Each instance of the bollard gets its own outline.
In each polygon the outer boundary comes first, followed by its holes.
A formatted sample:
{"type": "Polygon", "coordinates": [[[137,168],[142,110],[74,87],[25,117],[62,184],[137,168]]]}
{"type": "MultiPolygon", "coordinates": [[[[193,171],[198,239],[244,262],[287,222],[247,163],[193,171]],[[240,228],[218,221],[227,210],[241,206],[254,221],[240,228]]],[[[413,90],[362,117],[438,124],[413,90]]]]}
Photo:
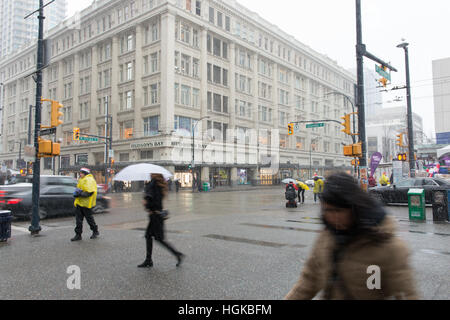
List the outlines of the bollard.
{"type": "Polygon", "coordinates": [[[433,217],[433,221],[437,222],[441,222],[445,221],[449,219],[449,207],[448,203],[449,195],[449,190],[441,189],[437,189],[432,191],[432,205],[433,217]]]}
{"type": "Polygon", "coordinates": [[[0,211],[0,242],[6,242],[9,237],[10,239],[11,235],[11,226],[12,216],[11,211],[7,210],[3,210],[5,211],[0,211]]]}

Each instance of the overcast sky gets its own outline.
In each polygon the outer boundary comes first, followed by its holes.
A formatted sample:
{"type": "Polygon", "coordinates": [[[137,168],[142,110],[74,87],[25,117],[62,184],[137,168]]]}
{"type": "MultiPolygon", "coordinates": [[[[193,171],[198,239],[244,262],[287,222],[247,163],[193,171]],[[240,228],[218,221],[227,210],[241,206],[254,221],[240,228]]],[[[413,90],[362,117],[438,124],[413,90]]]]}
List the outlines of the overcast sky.
{"type": "MultiPolygon", "coordinates": [[[[399,72],[392,72],[392,86],[405,86],[405,69],[404,50],[395,47],[405,39],[409,44],[410,72],[412,100],[412,109],[423,118],[424,131],[427,136],[434,138],[434,117],[432,67],[432,60],[450,57],[450,42],[447,37],[450,30],[450,0],[362,0],[362,19],[363,41],[369,52],[394,66],[399,72]]],[[[356,44],[355,0],[237,0],[243,5],[313,49],[328,56],[347,69],[356,68],[355,44],[356,44]]],[[[406,93],[404,89],[383,93],[384,107],[406,106],[406,93]],[[391,102],[397,96],[403,98],[401,102],[391,102]]],[[[69,16],[89,5],[93,0],[69,0],[69,16]]],[[[375,70],[375,63],[365,57],[365,67],[375,70]]]]}

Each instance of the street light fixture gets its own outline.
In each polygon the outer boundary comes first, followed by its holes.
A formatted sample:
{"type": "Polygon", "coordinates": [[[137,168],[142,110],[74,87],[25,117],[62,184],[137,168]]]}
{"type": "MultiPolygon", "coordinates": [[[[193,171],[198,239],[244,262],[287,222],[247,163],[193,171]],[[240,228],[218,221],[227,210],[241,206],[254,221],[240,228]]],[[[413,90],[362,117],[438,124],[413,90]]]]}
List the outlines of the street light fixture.
{"type": "Polygon", "coordinates": [[[211,117],[209,116],[205,116],[203,117],[202,117],[195,122],[195,124],[192,129],[192,161],[191,165],[192,171],[192,188],[193,192],[195,191],[194,178],[194,169],[195,165],[194,160],[194,156],[195,152],[194,151],[194,135],[195,129],[197,125],[201,120],[206,119],[211,117]]]}

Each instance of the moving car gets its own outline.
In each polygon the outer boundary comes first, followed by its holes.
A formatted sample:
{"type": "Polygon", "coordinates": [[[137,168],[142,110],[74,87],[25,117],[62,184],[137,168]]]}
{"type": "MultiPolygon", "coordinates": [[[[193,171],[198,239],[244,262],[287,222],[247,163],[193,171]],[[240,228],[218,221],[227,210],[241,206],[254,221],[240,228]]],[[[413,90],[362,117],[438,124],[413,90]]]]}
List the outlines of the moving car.
{"type": "MultiPolygon", "coordinates": [[[[74,199],[73,195],[77,182],[76,178],[65,176],[40,176],[40,204],[39,213],[41,220],[51,216],[62,215],[66,214],[75,215],[74,199]]],[[[21,183],[19,184],[4,186],[0,186],[0,209],[5,210],[10,210],[15,217],[24,218],[28,218],[31,216],[32,200],[32,183],[21,183]]],[[[97,197],[97,205],[93,209],[94,213],[104,212],[109,206],[110,198],[106,197],[102,194],[98,192],[97,197]]]]}
{"type": "Polygon", "coordinates": [[[438,178],[433,178],[418,177],[414,178],[409,178],[388,186],[377,187],[369,188],[369,192],[373,195],[383,203],[385,204],[392,203],[408,203],[408,196],[407,194],[410,188],[417,188],[425,190],[425,200],[428,204],[432,203],[432,191],[436,189],[450,189],[450,182],[446,180],[438,178]]]}

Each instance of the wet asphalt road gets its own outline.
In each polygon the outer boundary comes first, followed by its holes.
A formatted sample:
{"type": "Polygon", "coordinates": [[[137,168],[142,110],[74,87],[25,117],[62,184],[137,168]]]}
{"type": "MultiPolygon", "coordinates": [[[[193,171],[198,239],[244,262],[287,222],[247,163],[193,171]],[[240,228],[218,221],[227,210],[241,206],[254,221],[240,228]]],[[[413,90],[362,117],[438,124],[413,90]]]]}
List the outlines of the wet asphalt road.
{"type": "MultiPolygon", "coordinates": [[[[145,244],[143,236],[148,217],[142,208],[142,195],[129,193],[112,195],[112,208],[109,213],[94,215],[102,233],[99,239],[89,240],[90,232],[86,223],[83,241],[73,243],[69,240],[73,235],[74,217],[62,217],[41,221],[43,229],[39,237],[31,238],[26,230],[30,222],[13,222],[13,238],[0,246],[0,299],[256,299],[282,299],[297,279],[314,241],[322,227],[319,217],[319,205],[314,203],[310,192],[306,193],[306,203],[294,209],[285,209],[283,191],[281,187],[237,192],[192,193],[188,192],[171,193],[165,202],[171,216],[166,224],[167,240],[187,256],[181,268],[175,268],[175,258],[158,244],[154,245],[154,267],[150,269],[139,269],[135,267],[145,258],[145,244]],[[66,270],[69,265],[78,265],[81,270],[81,290],[68,290],[66,283],[68,276],[66,270]]],[[[398,220],[398,236],[407,241],[412,254],[411,258],[420,297],[426,299],[450,299],[450,276],[447,269],[450,264],[450,225],[432,223],[431,208],[427,209],[427,223],[409,222],[407,207],[388,207],[388,211],[398,220]]]]}

